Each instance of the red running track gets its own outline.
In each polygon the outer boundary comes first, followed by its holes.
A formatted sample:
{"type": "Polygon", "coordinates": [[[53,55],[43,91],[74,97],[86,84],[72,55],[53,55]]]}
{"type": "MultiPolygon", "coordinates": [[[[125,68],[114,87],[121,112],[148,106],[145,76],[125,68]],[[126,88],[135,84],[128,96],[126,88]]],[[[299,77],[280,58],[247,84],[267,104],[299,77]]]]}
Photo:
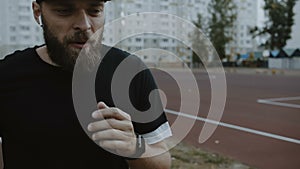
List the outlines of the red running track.
{"type": "MultiPolygon", "coordinates": [[[[300,169],[300,163],[300,76],[267,75],[245,74],[226,74],[227,82],[227,98],[226,105],[221,122],[229,125],[233,125],[248,129],[253,129],[259,132],[265,132],[261,135],[254,133],[249,133],[239,129],[233,129],[229,127],[219,126],[211,138],[202,144],[198,143],[199,136],[204,123],[201,121],[197,121],[187,136],[184,141],[207,150],[225,155],[249,165],[261,169],[300,169]],[[268,104],[261,104],[256,101],[260,99],[279,98],[285,98],[288,97],[297,97],[296,100],[279,101],[283,103],[290,103],[299,107],[294,108],[268,104]],[[282,137],[292,139],[292,141],[279,139],[282,137]],[[272,134],[276,138],[268,137],[268,134],[272,134]]],[[[167,109],[178,111],[180,103],[180,95],[173,79],[165,73],[154,71],[155,76],[158,82],[160,87],[165,93],[168,100],[167,105],[167,109]]],[[[200,110],[197,117],[206,118],[210,104],[210,85],[208,75],[203,71],[194,73],[198,83],[201,96],[200,103],[200,110]]],[[[176,73],[177,77],[187,80],[187,72],[177,71],[176,73]]],[[[171,123],[175,120],[176,115],[168,114],[168,117],[171,123]]],[[[187,119],[186,123],[192,123],[193,119],[187,119]]],[[[192,99],[187,102],[193,102],[192,99]]]]}

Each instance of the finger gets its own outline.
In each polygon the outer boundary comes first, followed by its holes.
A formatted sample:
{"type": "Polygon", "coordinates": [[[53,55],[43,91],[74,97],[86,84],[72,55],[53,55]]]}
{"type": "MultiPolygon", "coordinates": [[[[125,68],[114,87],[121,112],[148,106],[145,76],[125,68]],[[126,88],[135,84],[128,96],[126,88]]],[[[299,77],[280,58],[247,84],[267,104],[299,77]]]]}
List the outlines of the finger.
{"type": "Polygon", "coordinates": [[[90,132],[94,132],[99,131],[110,129],[116,129],[124,131],[133,131],[133,126],[131,122],[127,121],[122,121],[111,118],[109,119],[102,120],[95,122],[91,123],[88,125],[88,129],[90,132]]]}
{"type": "Polygon", "coordinates": [[[92,118],[99,120],[103,120],[104,118],[102,114],[102,111],[106,110],[104,109],[100,110],[97,110],[92,113],[92,118]]]}
{"type": "Polygon", "coordinates": [[[134,133],[124,132],[119,130],[113,129],[107,129],[109,130],[105,130],[97,132],[92,135],[92,139],[95,141],[98,140],[102,141],[103,140],[121,140],[125,141],[129,139],[131,138],[129,137],[135,138],[133,134],[134,133]]]}
{"type": "Polygon", "coordinates": [[[102,101],[98,103],[97,106],[100,110],[101,109],[109,108],[109,106],[108,106],[103,102],[102,101]]]}
{"type": "Polygon", "coordinates": [[[105,119],[114,118],[120,120],[129,120],[130,122],[131,118],[130,115],[117,108],[104,108],[106,109],[101,109],[94,112],[93,111],[92,117],[95,119],[105,119]]]}

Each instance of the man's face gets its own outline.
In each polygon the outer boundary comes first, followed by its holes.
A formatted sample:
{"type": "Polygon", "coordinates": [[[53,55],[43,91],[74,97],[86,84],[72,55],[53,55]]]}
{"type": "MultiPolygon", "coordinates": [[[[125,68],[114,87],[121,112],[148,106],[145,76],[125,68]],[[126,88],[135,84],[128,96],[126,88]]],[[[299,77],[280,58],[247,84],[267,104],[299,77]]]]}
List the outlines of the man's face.
{"type": "Polygon", "coordinates": [[[104,2],[100,0],[50,0],[48,1],[42,2],[41,7],[42,22],[43,26],[45,42],[46,44],[49,56],[53,62],[61,66],[65,69],[72,71],[76,62],[76,60],[81,50],[82,49],[89,46],[87,42],[88,40],[97,30],[102,29],[103,32],[104,20],[104,2]]]}

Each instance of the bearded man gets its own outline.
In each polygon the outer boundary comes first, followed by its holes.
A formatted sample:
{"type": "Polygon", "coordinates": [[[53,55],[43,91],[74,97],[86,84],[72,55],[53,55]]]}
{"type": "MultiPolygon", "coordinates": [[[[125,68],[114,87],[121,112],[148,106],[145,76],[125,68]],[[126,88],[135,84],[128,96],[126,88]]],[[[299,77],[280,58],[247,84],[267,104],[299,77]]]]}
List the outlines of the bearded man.
{"type": "MultiPolygon", "coordinates": [[[[39,169],[47,168],[94,169],[98,168],[125,169],[129,168],[134,169],[163,169],[170,168],[171,160],[164,140],[172,135],[165,113],[161,113],[156,119],[144,123],[132,121],[132,117],[135,112],[129,112],[126,106],[116,108],[113,100],[114,96],[110,90],[113,75],[118,66],[124,59],[128,58],[129,54],[118,49],[101,45],[101,48],[108,50],[98,70],[95,82],[95,94],[97,102],[94,112],[86,112],[87,115],[92,117],[94,121],[85,126],[91,137],[88,136],[77,118],[72,97],[72,80],[74,68],[80,52],[92,48],[93,44],[89,40],[96,31],[103,32],[105,18],[104,13],[105,0],[37,0],[32,3],[34,18],[42,27],[45,41],[45,45],[37,46],[10,54],[0,61],[0,75],[1,79],[0,90],[0,136],[2,140],[4,169],[18,169],[22,168],[39,169]]],[[[149,70],[143,70],[132,80],[129,93],[131,102],[138,110],[145,111],[152,106],[149,102],[149,94],[157,87],[149,70]]],[[[133,59],[136,66],[142,63],[137,59],[133,59]]],[[[153,99],[161,101],[159,97],[153,99]]]]}

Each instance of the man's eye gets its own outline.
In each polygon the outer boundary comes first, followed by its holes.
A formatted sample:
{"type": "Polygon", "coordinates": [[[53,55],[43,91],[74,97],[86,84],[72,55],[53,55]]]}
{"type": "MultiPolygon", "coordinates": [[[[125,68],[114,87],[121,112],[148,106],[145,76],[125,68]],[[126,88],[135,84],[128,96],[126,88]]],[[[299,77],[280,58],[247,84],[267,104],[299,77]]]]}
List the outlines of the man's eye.
{"type": "Polygon", "coordinates": [[[55,10],[59,15],[63,15],[64,16],[72,14],[73,10],[71,9],[57,9],[55,10]]]}
{"type": "Polygon", "coordinates": [[[89,14],[97,16],[102,14],[103,12],[103,10],[101,9],[92,9],[88,10],[89,14]]]}

